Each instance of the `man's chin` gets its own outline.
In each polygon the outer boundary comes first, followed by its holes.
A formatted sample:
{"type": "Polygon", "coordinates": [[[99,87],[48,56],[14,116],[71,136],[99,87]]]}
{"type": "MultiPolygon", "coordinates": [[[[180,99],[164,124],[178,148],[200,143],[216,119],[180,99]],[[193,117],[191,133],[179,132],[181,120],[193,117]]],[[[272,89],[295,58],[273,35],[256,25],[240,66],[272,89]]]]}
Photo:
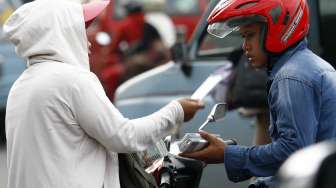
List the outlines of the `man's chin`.
{"type": "Polygon", "coordinates": [[[254,62],[250,62],[250,66],[255,69],[260,69],[264,68],[264,65],[259,63],[254,62]]]}

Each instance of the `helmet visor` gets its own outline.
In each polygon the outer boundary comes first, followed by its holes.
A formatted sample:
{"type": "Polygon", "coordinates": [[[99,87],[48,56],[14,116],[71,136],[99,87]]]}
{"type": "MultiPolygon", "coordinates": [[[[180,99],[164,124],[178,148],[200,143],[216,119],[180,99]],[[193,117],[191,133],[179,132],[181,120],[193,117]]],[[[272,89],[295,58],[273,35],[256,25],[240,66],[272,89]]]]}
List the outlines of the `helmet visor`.
{"type": "Polygon", "coordinates": [[[207,29],[208,33],[217,37],[222,38],[226,37],[226,36],[235,31],[239,31],[240,27],[246,25],[260,22],[261,23],[265,23],[267,19],[259,15],[249,15],[247,16],[242,16],[234,17],[222,22],[216,22],[209,25],[207,29]]]}
{"type": "Polygon", "coordinates": [[[207,32],[212,35],[216,36],[214,37],[224,38],[231,33],[239,30],[239,26],[233,26],[233,27],[228,25],[228,22],[215,22],[217,23],[210,24],[207,29],[207,32]]]}

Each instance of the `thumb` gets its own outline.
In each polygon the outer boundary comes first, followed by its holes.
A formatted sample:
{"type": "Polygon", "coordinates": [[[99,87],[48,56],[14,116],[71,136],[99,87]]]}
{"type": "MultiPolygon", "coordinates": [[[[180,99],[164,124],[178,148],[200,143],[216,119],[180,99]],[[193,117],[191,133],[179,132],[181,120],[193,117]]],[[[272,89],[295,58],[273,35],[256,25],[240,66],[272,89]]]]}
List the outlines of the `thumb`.
{"type": "Polygon", "coordinates": [[[193,100],[194,103],[200,108],[204,108],[205,107],[205,103],[203,101],[199,100],[196,100],[190,99],[193,100]]]}
{"type": "Polygon", "coordinates": [[[204,108],[205,107],[205,103],[204,102],[200,100],[192,99],[189,98],[187,99],[186,100],[191,102],[199,108],[204,108]]]}
{"type": "Polygon", "coordinates": [[[205,131],[201,131],[203,130],[199,131],[199,133],[201,136],[203,138],[209,142],[209,143],[213,143],[216,139],[216,137],[212,135],[205,131]]]}

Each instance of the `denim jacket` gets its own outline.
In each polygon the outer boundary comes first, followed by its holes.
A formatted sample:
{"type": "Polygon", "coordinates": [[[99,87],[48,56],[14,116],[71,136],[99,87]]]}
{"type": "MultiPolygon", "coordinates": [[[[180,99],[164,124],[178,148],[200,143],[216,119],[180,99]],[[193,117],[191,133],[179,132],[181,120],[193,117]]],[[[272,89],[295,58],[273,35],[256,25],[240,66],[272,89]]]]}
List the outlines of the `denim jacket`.
{"type": "Polygon", "coordinates": [[[265,177],[274,176],[282,163],[294,152],[302,148],[320,141],[336,137],[336,73],[334,68],[328,63],[316,55],[307,48],[307,41],[305,39],[296,46],[283,54],[274,65],[269,76],[268,89],[268,100],[270,111],[270,116],[271,124],[269,130],[272,139],[272,143],[266,145],[249,147],[239,146],[226,146],[224,161],[227,173],[230,180],[236,182],[246,180],[252,176],[261,177],[265,177]]]}

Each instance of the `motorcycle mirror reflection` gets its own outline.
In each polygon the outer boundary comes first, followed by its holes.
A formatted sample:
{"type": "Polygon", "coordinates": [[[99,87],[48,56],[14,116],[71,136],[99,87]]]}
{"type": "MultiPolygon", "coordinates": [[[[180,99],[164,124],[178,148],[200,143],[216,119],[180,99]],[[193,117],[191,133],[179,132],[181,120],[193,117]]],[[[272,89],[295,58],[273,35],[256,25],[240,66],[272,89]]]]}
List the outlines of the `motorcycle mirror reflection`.
{"type": "Polygon", "coordinates": [[[112,43],[112,40],[109,34],[105,32],[99,32],[96,34],[96,38],[95,38],[97,43],[102,46],[106,46],[112,43]]]}
{"type": "Polygon", "coordinates": [[[211,122],[215,122],[223,118],[224,118],[226,111],[226,104],[224,103],[219,103],[215,105],[212,109],[209,115],[208,116],[206,121],[200,126],[199,131],[203,129],[206,125],[211,122]]]}
{"type": "Polygon", "coordinates": [[[214,122],[219,120],[223,118],[224,118],[226,111],[226,104],[224,103],[219,103],[215,105],[212,110],[208,117],[209,120],[209,118],[211,119],[210,122],[214,122]]]}

